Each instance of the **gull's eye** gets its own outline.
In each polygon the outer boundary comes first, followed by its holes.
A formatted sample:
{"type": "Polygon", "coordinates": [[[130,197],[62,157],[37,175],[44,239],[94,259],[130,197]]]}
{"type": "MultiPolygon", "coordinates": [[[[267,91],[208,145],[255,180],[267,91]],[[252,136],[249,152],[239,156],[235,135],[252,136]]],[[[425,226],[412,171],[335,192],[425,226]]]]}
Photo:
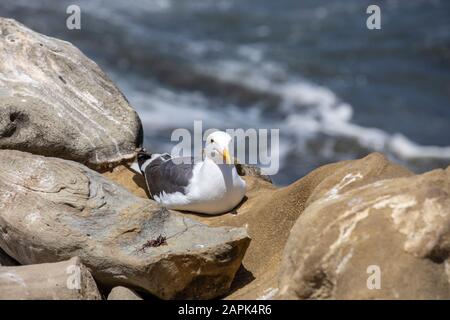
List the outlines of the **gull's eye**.
{"type": "Polygon", "coordinates": [[[210,142],[213,143],[214,143],[214,139],[211,139],[210,142]]]}

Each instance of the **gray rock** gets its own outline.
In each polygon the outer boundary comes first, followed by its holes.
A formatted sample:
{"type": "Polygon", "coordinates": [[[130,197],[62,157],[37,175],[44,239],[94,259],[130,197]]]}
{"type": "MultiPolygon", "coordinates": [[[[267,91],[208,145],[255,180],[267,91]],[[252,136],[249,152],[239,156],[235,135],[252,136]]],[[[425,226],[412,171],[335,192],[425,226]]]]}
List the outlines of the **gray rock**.
{"type": "Polygon", "coordinates": [[[42,155],[55,156],[84,163],[93,168],[134,158],[136,147],[141,143],[142,135],[140,120],[123,95],[99,67],[70,43],[42,35],[11,19],[0,18],[0,148],[20,150],[42,155]]]}
{"type": "Polygon", "coordinates": [[[50,263],[13,267],[0,267],[0,300],[100,300],[101,296],[98,290],[95,282],[88,270],[80,262],[79,258],[75,257],[70,260],[56,263],[50,263]]]}
{"type": "Polygon", "coordinates": [[[108,296],[108,300],[142,300],[142,298],[134,291],[128,288],[122,286],[118,286],[113,288],[108,296]]]}
{"type": "Polygon", "coordinates": [[[84,264],[90,268],[97,282],[111,287],[121,285],[142,289],[161,298],[212,298],[226,293],[239,266],[250,241],[245,228],[218,227],[213,228],[192,220],[178,213],[162,209],[153,201],[137,197],[96,172],[76,162],[53,158],[48,158],[18,151],[0,150],[0,247],[22,264],[30,264],[65,260],[73,256],[79,256],[84,264]]]}
{"type": "Polygon", "coordinates": [[[20,264],[9,256],[0,248],[0,266],[16,266],[20,264]]]}

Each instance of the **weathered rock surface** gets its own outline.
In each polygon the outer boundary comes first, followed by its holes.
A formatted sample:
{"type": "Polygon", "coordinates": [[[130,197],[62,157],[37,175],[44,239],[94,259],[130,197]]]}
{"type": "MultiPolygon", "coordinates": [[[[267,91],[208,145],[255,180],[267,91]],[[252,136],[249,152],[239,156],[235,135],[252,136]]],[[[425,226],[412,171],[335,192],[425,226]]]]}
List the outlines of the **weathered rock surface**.
{"type": "Polygon", "coordinates": [[[110,171],[103,172],[103,175],[109,179],[119,184],[126,189],[131,192],[136,196],[147,199],[151,197],[149,194],[146,187],[146,183],[142,175],[137,174],[126,166],[120,165],[108,170],[110,171]]]}
{"type": "Polygon", "coordinates": [[[0,266],[15,266],[19,265],[18,262],[13,259],[9,256],[0,248],[0,266]]]}
{"type": "Polygon", "coordinates": [[[324,179],[314,190],[309,197],[306,208],[293,227],[286,246],[280,271],[279,292],[278,298],[289,299],[450,299],[450,170],[436,170],[420,175],[414,175],[388,162],[377,153],[360,160],[349,161],[324,179]]]}
{"type": "Polygon", "coordinates": [[[233,228],[227,227],[211,228],[177,213],[161,209],[153,201],[137,197],[101,175],[76,162],[33,155],[18,151],[0,150],[0,247],[22,264],[29,264],[60,261],[77,255],[91,271],[98,284],[111,287],[121,285],[142,289],[161,298],[212,298],[226,293],[239,266],[250,241],[244,228],[233,228]]]}
{"type": "Polygon", "coordinates": [[[79,258],[75,257],[67,261],[14,267],[0,267],[0,300],[100,300],[101,296],[98,290],[95,282],[92,276],[85,266],[81,264],[79,258]]]}
{"type": "Polygon", "coordinates": [[[42,155],[55,156],[84,163],[92,168],[133,158],[142,137],[140,120],[119,90],[100,69],[96,64],[85,56],[72,44],[40,34],[11,19],[0,18],[0,148],[20,150],[42,155]]]}
{"type": "Polygon", "coordinates": [[[128,288],[121,286],[117,286],[119,287],[114,287],[109,294],[107,300],[143,300],[136,292],[128,288]]]}

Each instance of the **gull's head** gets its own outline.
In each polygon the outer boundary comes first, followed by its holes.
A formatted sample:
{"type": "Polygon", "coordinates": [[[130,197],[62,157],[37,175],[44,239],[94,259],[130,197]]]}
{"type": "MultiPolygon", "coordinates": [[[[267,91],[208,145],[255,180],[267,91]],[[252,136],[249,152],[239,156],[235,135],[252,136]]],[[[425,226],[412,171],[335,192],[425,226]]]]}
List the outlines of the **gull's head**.
{"type": "Polygon", "coordinates": [[[230,151],[230,145],[232,141],[232,137],[228,133],[221,131],[217,131],[209,134],[206,141],[205,150],[206,156],[214,161],[218,164],[233,164],[230,154],[229,149],[230,151]]]}

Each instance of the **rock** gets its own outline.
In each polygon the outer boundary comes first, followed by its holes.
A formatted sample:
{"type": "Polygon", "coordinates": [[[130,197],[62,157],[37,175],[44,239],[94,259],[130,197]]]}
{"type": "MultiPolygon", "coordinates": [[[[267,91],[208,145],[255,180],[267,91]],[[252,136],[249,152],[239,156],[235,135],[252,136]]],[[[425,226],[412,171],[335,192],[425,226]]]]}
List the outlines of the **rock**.
{"type": "Polygon", "coordinates": [[[0,248],[0,266],[16,266],[20,264],[9,256],[0,248]]]}
{"type": "Polygon", "coordinates": [[[53,156],[74,160],[95,168],[133,158],[137,146],[141,144],[142,136],[141,123],[136,113],[119,90],[94,62],[89,59],[70,43],[40,34],[11,19],[0,18],[0,92],[0,148],[20,150],[42,155],[53,156]]]}
{"type": "Polygon", "coordinates": [[[318,170],[326,172],[321,175],[321,180],[308,195],[308,199],[304,206],[306,206],[318,199],[325,197],[332,196],[340,192],[344,192],[349,189],[368,184],[379,180],[409,176],[413,176],[412,172],[396,164],[389,162],[384,155],[377,153],[373,153],[359,160],[342,161],[331,165],[321,167],[313,172],[318,170]]]}
{"type": "Polygon", "coordinates": [[[97,282],[107,288],[122,285],[141,289],[163,299],[180,298],[212,298],[225,294],[229,288],[250,241],[245,229],[225,227],[212,228],[188,218],[182,214],[162,209],[153,201],[137,197],[96,172],[76,162],[53,158],[48,158],[18,151],[0,150],[0,247],[22,264],[62,261],[76,255],[90,269],[97,282]]]}
{"type": "Polygon", "coordinates": [[[137,174],[126,166],[120,165],[108,170],[110,171],[103,172],[103,175],[109,179],[114,181],[124,187],[131,192],[136,196],[147,199],[151,197],[150,196],[147,190],[146,183],[144,178],[141,174],[137,174]]]}
{"type": "Polygon", "coordinates": [[[79,258],[75,257],[67,261],[14,267],[0,267],[0,300],[97,300],[102,299],[94,280],[89,272],[83,264],[81,264],[79,258]]]}
{"type": "Polygon", "coordinates": [[[450,171],[436,170],[420,175],[416,175],[389,163],[377,153],[361,160],[351,161],[334,171],[315,188],[308,200],[306,208],[293,227],[286,246],[280,271],[278,299],[450,299],[450,171]]]}
{"type": "Polygon", "coordinates": [[[113,288],[108,296],[108,300],[142,300],[142,299],[136,292],[132,290],[122,286],[118,286],[113,288]]]}

